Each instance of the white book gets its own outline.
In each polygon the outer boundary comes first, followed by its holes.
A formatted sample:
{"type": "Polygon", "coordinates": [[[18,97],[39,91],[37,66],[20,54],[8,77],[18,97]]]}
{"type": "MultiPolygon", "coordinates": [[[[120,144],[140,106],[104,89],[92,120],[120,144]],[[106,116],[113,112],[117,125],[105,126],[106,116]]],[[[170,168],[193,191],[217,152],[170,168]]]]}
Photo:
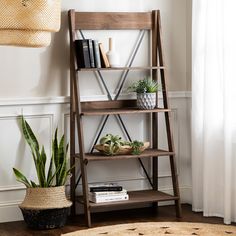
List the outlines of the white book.
{"type": "Polygon", "coordinates": [[[119,195],[115,195],[101,196],[97,196],[95,197],[91,195],[89,195],[89,199],[91,202],[98,203],[110,202],[117,201],[122,201],[127,200],[129,199],[129,195],[127,194],[121,194],[119,195]]]}
{"type": "Polygon", "coordinates": [[[97,192],[91,192],[89,193],[90,195],[95,197],[97,196],[101,196],[114,195],[118,195],[122,194],[120,195],[127,194],[127,190],[124,189],[120,191],[111,191],[97,192]]]}

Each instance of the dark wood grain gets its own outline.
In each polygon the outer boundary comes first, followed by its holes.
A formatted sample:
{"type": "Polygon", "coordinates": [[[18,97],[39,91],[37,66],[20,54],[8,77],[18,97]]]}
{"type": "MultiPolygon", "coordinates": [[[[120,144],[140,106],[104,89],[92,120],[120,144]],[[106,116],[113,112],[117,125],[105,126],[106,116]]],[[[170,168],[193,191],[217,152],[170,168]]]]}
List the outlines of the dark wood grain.
{"type": "MultiPolygon", "coordinates": [[[[181,209],[180,196],[178,179],[175,155],[170,155],[170,160],[171,174],[174,193],[174,195],[180,197],[175,201],[176,211],[176,215],[177,217],[181,217],[181,209]]],[[[158,49],[159,59],[160,66],[164,66],[165,68],[165,62],[164,58],[163,45],[162,33],[161,22],[160,11],[157,11],[156,15],[157,19],[157,45],[158,49]]],[[[165,113],[165,121],[166,125],[167,139],[169,151],[174,152],[175,152],[175,150],[173,138],[173,132],[172,130],[170,113],[165,113]]],[[[169,104],[167,91],[168,91],[166,82],[167,78],[166,74],[166,70],[161,70],[160,73],[161,77],[162,91],[164,108],[169,108],[169,104]]]]}
{"type": "Polygon", "coordinates": [[[75,19],[76,29],[95,30],[106,30],[113,29],[111,30],[122,29],[126,30],[135,29],[150,29],[152,28],[152,24],[151,13],[141,12],[125,13],[127,12],[76,12],[75,19]]]}
{"type": "MultiPolygon", "coordinates": [[[[174,196],[158,191],[150,190],[143,190],[141,191],[132,191],[128,192],[129,196],[129,200],[121,201],[110,202],[100,203],[94,203],[90,202],[90,207],[92,208],[111,207],[116,206],[129,205],[142,203],[150,203],[158,201],[165,201],[176,200],[177,198],[178,197],[174,196]]],[[[83,198],[81,197],[77,197],[77,201],[82,204],[83,204],[83,198]]]]}
{"type": "MultiPolygon", "coordinates": [[[[176,219],[174,205],[164,206],[159,206],[159,214],[153,211],[152,211],[150,207],[132,209],[124,210],[120,210],[95,213],[92,214],[92,218],[93,222],[92,227],[96,227],[108,225],[112,225],[128,223],[139,222],[163,222],[167,221],[176,222],[193,222],[219,224],[223,224],[223,219],[218,217],[203,217],[203,214],[200,212],[192,212],[192,206],[187,204],[182,205],[183,214],[182,218],[176,219]]],[[[0,235],[3,236],[59,236],[63,234],[80,230],[87,228],[85,220],[84,215],[78,215],[74,217],[69,218],[67,224],[63,228],[47,230],[42,230],[38,231],[27,228],[25,222],[21,221],[5,223],[0,223],[0,235]]],[[[234,223],[231,225],[236,225],[234,223]]]]}
{"type": "Polygon", "coordinates": [[[81,115],[95,116],[98,115],[106,115],[123,114],[144,113],[168,112],[172,111],[170,109],[158,108],[143,110],[145,109],[138,109],[136,106],[136,100],[116,100],[114,101],[96,101],[82,102],[81,105],[81,115]]]}
{"type": "Polygon", "coordinates": [[[106,71],[123,70],[154,70],[165,69],[165,67],[161,66],[141,66],[139,67],[117,67],[101,68],[80,68],[76,70],[79,71],[89,71],[87,72],[92,71],[106,71]]]}

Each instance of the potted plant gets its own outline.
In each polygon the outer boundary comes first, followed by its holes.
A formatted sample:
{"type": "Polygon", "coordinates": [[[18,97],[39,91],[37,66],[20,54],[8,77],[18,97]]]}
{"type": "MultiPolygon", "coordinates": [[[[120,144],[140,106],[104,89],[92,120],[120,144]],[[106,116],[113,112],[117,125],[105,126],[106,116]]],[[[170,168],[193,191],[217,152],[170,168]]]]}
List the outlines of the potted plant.
{"type": "Polygon", "coordinates": [[[132,84],[128,89],[133,92],[136,92],[137,94],[137,104],[138,108],[143,109],[154,109],[156,105],[156,94],[158,90],[158,86],[159,86],[157,82],[150,78],[145,78],[143,79],[138,81],[132,84]]]}
{"type": "Polygon", "coordinates": [[[38,141],[31,128],[22,115],[20,121],[23,135],[31,150],[32,156],[33,158],[38,181],[37,183],[31,180],[28,180],[20,171],[15,168],[13,170],[17,180],[27,186],[25,199],[19,206],[22,212],[25,221],[30,228],[39,229],[44,229],[60,227],[64,225],[66,221],[70,206],[73,205],[71,201],[67,200],[65,193],[65,184],[71,169],[68,169],[68,160],[67,158],[68,144],[64,148],[64,134],[58,143],[57,136],[57,129],[56,129],[52,143],[52,154],[48,169],[46,167],[47,157],[43,146],[40,148],[38,141]]]}
{"type": "Polygon", "coordinates": [[[138,155],[142,153],[146,148],[148,148],[150,143],[148,142],[143,142],[135,140],[131,142],[123,140],[122,139],[119,135],[106,134],[106,135],[101,138],[99,144],[95,145],[95,149],[101,152],[106,155],[114,155],[127,154],[138,155]]]}

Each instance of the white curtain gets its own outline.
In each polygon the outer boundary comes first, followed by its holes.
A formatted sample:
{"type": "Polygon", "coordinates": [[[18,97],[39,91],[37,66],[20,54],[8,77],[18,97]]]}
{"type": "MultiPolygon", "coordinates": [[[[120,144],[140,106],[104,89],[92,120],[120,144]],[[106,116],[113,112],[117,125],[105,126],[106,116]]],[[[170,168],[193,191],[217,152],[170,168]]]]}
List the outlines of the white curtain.
{"type": "Polygon", "coordinates": [[[192,155],[192,166],[193,210],[198,211],[203,211],[205,216],[218,216],[223,217],[226,224],[236,221],[236,0],[193,0],[192,49],[192,155]]]}

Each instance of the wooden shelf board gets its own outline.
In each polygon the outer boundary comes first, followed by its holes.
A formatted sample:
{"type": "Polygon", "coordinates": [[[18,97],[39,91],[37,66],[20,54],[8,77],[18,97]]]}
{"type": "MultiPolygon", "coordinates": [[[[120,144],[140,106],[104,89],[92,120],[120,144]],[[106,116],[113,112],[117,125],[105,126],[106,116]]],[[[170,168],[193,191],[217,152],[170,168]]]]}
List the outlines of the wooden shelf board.
{"type": "MultiPolygon", "coordinates": [[[[170,152],[165,150],[155,149],[148,149],[139,155],[130,155],[132,154],[126,155],[121,155],[109,156],[101,154],[100,152],[88,153],[85,154],[85,161],[96,161],[113,160],[130,159],[144,158],[156,156],[165,156],[174,155],[174,152],[170,152]]],[[[79,155],[80,154],[76,154],[77,159],[79,155]]]]}
{"type": "Polygon", "coordinates": [[[128,108],[118,108],[110,109],[90,110],[82,110],[81,115],[91,116],[102,115],[108,115],[125,114],[129,114],[144,113],[148,113],[165,112],[169,112],[172,110],[170,109],[161,108],[147,109],[145,110],[139,109],[136,107],[132,107],[128,108]]]}
{"type": "MultiPolygon", "coordinates": [[[[143,203],[147,203],[163,201],[178,200],[179,198],[180,197],[170,195],[159,191],[149,190],[142,190],[140,191],[134,191],[128,192],[129,198],[129,200],[121,201],[110,202],[100,203],[95,203],[89,202],[89,206],[92,208],[103,207],[115,206],[124,205],[134,204],[143,203]]],[[[80,196],[75,199],[82,204],[83,204],[83,200],[82,196],[80,196]]]]}
{"type": "Polygon", "coordinates": [[[165,69],[165,67],[163,66],[140,66],[136,67],[117,67],[101,68],[78,68],[77,71],[106,71],[123,70],[150,70],[161,69],[165,69]]]}

